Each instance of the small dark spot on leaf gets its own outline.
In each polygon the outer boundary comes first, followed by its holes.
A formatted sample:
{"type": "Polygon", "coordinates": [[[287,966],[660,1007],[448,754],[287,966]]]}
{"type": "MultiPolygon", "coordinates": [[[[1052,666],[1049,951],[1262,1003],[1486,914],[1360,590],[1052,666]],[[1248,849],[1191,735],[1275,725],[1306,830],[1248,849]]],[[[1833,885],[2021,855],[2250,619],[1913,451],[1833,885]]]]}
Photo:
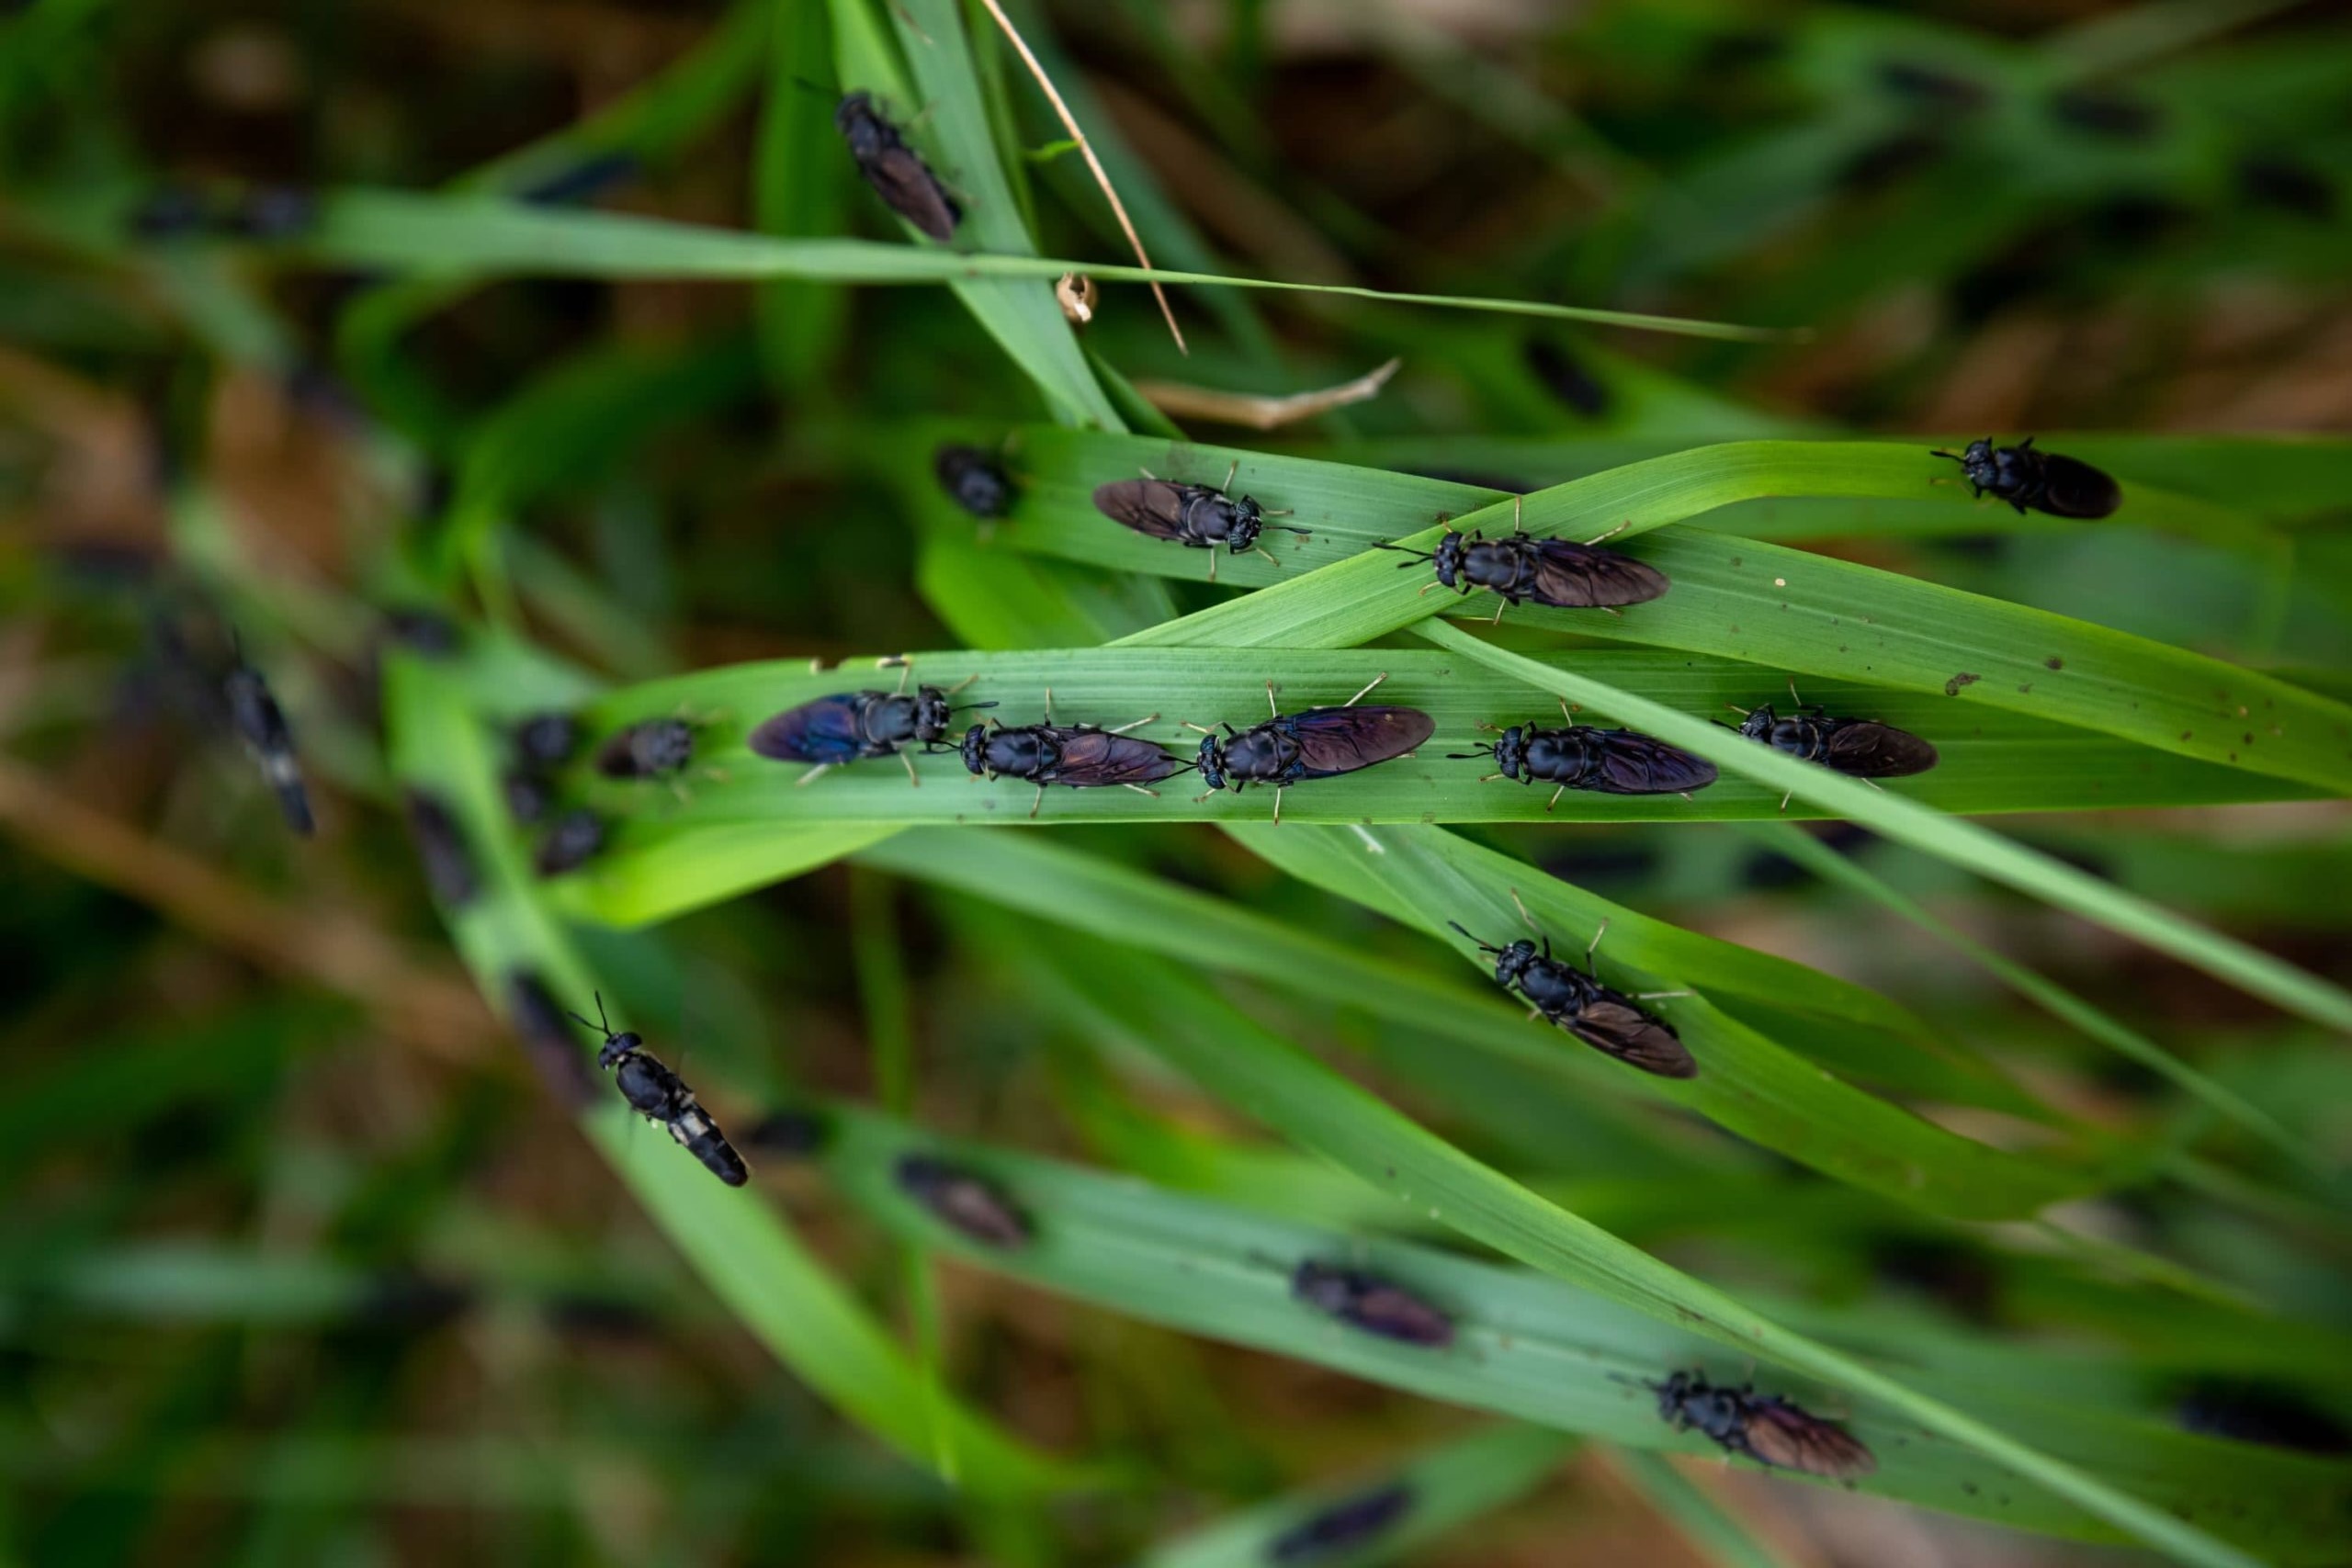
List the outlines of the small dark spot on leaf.
{"type": "Polygon", "coordinates": [[[2062,658],[2053,655],[2044,660],[2045,666],[2049,669],[2054,671],[2063,669],[2064,661],[2062,658]]]}
{"type": "Polygon", "coordinates": [[[2191,731],[2184,730],[2179,737],[2180,741],[2185,742],[2188,741],[2192,738],[2193,732],[2191,731]]]}
{"type": "Polygon", "coordinates": [[[1981,676],[1973,672],[1962,671],[1954,674],[1945,684],[1944,689],[1947,696],[1957,696],[1962,689],[1981,680],[1981,676]]]}
{"type": "Polygon", "coordinates": [[[2249,747],[2255,743],[2255,735],[2251,732],[2245,732],[2242,738],[2242,743],[2249,747]]]}
{"type": "Polygon", "coordinates": [[[2032,689],[2031,682],[2018,684],[2018,691],[2021,694],[2030,694],[2032,689]]]}
{"type": "Polygon", "coordinates": [[[1732,568],[1736,569],[1742,565],[1742,558],[1737,557],[1734,557],[1730,558],[1730,564],[1732,568]]]}
{"type": "Polygon", "coordinates": [[[1971,1496],[1975,1496],[1980,1493],[1976,1483],[1964,1481],[1962,1484],[1964,1494],[1971,1496]]]}

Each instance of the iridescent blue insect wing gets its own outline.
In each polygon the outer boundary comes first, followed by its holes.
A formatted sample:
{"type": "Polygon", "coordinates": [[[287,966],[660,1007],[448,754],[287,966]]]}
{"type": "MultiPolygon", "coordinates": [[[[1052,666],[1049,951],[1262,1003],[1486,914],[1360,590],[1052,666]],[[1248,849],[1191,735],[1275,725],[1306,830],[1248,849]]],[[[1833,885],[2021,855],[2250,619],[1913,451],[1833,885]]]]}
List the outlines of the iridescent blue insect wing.
{"type": "Polygon", "coordinates": [[[865,753],[865,741],[859,724],[859,705],[856,694],[836,694],[809,702],[770,717],[752,731],[748,743],[754,754],[778,761],[827,764],[849,763],[865,753]]]}

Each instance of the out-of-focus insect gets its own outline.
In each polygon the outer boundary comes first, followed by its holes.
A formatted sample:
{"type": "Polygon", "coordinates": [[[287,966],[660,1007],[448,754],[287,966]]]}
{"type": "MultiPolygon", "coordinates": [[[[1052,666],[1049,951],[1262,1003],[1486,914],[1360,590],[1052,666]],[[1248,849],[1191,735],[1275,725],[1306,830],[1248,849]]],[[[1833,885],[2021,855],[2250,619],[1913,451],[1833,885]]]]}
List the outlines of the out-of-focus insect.
{"type": "Polygon", "coordinates": [[[1046,689],[1043,724],[1004,728],[992,719],[968,728],[961,745],[962,761],[972,774],[991,779],[1006,775],[1035,783],[1038,791],[1029,816],[1035,818],[1049,784],[1079,788],[1122,786],[1153,796],[1159,793],[1147,787],[1191,766],[1157,743],[1130,738],[1126,732],[1159,718],[1157,713],[1112,729],[1091,725],[1060,726],[1053,722],[1051,688],[1046,689]]]}
{"type": "Polygon", "coordinates": [[[640,168],[639,161],[630,152],[616,150],[594,154],[555,170],[514,191],[514,199],[526,204],[549,206],[589,201],[637,175],[640,168]]]}
{"type": "Polygon", "coordinates": [[[954,713],[997,706],[994,702],[951,705],[947,699],[977,680],[977,674],[948,689],[922,684],[911,696],[906,693],[912,665],[905,664],[896,691],[867,690],[827,695],[770,717],[752,732],[748,744],[754,754],[778,761],[815,764],[797,783],[806,784],[831,767],[878,757],[899,754],[913,784],[921,784],[905,747],[917,744],[927,751],[940,748],[954,713]]]}
{"type": "Polygon", "coordinates": [[[432,610],[411,607],[388,611],[382,625],[386,637],[409,651],[429,658],[448,658],[463,650],[463,637],[454,621],[432,610]]]}
{"type": "Polygon", "coordinates": [[[1243,732],[1226,722],[1222,738],[1205,726],[1185,724],[1202,734],[1196,765],[1210,791],[1269,783],[1276,786],[1272,820],[1280,823],[1283,792],[1297,782],[1348,773],[1408,756],[1434,733],[1434,720],[1415,708],[1383,705],[1358,706],[1359,700],[1388,678],[1385,672],[1340,705],[1283,715],[1275,702],[1272,682],[1266,683],[1272,717],[1243,732]]]}
{"type": "Polygon", "coordinates": [[[944,445],[934,452],[933,471],[943,490],[965,511],[984,521],[1001,518],[1009,512],[1016,494],[1011,479],[994,457],[978,448],[957,445],[944,445]]]}
{"type": "Polygon", "coordinates": [[[539,976],[519,967],[507,973],[510,1021],[548,1089],[560,1102],[575,1111],[588,1106],[596,1095],[596,1084],[568,1025],[563,1011],[539,976]]]}
{"type": "Polygon", "coordinates": [[[2148,100],[2079,86],[2060,92],[2048,100],[2049,112],[2060,122],[2090,135],[2122,141],[2145,141],[2163,125],[2163,109],[2148,100]]]}
{"type": "Polygon", "coordinates": [[[209,229],[211,220],[209,206],[203,193],[184,185],[165,185],[153,189],[131,209],[127,223],[132,235],[147,240],[173,240],[193,237],[209,229]]]}
{"type": "Polygon", "coordinates": [[[552,785],[544,775],[528,769],[517,768],[507,771],[501,777],[502,793],[510,816],[519,824],[535,825],[543,820],[556,795],[552,785]]]}
{"type": "Polygon", "coordinates": [[[565,764],[577,750],[582,737],[578,722],[572,715],[558,711],[546,711],[529,716],[516,723],[511,735],[517,758],[525,766],[535,769],[552,769],[565,764]]]}
{"type": "Polygon", "coordinates": [[[1288,511],[1267,511],[1250,495],[1233,500],[1227,493],[1238,466],[1236,458],[1219,488],[1160,479],[1145,470],[1143,479],[1105,483],[1093,491],[1093,503],[1102,513],[1133,531],[1192,547],[1210,550],[1209,581],[1216,581],[1216,547],[1222,544],[1229,555],[1256,552],[1276,565],[1281,564],[1257,542],[1261,531],[1269,526],[1309,537],[1312,531],[1264,521],[1268,518],[1291,515],[1288,511]]]}
{"type": "Polygon", "coordinates": [[[597,750],[594,767],[604,776],[618,779],[650,780],[673,779],[694,759],[695,725],[682,717],[661,717],[636,722],[615,733],[597,750]]]}
{"type": "Polygon", "coordinates": [[[479,889],[474,863],[457,818],[441,798],[421,790],[412,789],[405,794],[405,816],[435,900],[447,909],[456,910],[470,902],[479,889]]]}
{"type": "Polygon", "coordinates": [[[1609,411],[1610,398],[1608,388],[1566,348],[1549,338],[1537,336],[1525,341],[1522,358],[1532,374],[1558,400],[1588,419],[1600,419],[1609,411]]]}
{"type": "Polygon", "coordinates": [[[1540,1018],[1566,1031],[1600,1052],[1658,1077],[1690,1079],[1699,1072],[1693,1056],[1670,1028],[1635,1005],[1641,1001],[1691,995],[1688,990],[1625,995],[1598,981],[1592,957],[1609,924],[1604,919],[1586,951],[1587,970],[1582,972],[1553,956],[1549,936],[1541,932],[1513,889],[1511,898],[1524,922],[1542,936],[1542,946],[1522,938],[1505,945],[1488,944],[1454,921],[1448,924],[1494,960],[1495,983],[1508,991],[1516,991],[1530,1006],[1530,1021],[1540,1018]]]}
{"type": "Polygon", "coordinates": [[[835,126],[844,139],[862,177],[893,210],[934,242],[944,243],[952,239],[963,211],[922,157],[907,144],[898,128],[875,107],[870,94],[858,90],[842,96],[835,112],[835,126]]]}
{"type": "Polygon", "coordinates": [[[1455,1337],[1454,1324],[1445,1313],[1391,1281],[1365,1271],[1308,1259],[1299,1262],[1292,1277],[1292,1293],[1295,1299],[1347,1325],[1374,1336],[1413,1345],[1441,1348],[1451,1344],[1455,1337]]]}
{"type": "Polygon", "coordinates": [[[297,833],[307,837],[313,833],[315,825],[289,728],[262,673],[243,660],[241,648],[220,685],[231,723],[277,795],[286,821],[297,833]]]}
{"type": "Polygon", "coordinates": [[[1755,1394],[1751,1387],[1736,1390],[1712,1385],[1701,1371],[1677,1371],[1662,1382],[1641,1384],[1656,1393],[1659,1416],[1678,1431],[1697,1429],[1731,1454],[1749,1458],[1764,1464],[1838,1480],[1849,1480],[1871,1473],[1877,1466],[1869,1449],[1837,1424],[1814,1416],[1781,1396],[1755,1394]]]}
{"type": "Polygon", "coordinates": [[[2175,1416],[2184,1429],[2209,1436],[2320,1454],[2341,1454],[2352,1450],[2352,1433],[2335,1415],[2314,1404],[2294,1387],[2267,1382],[2231,1378],[2198,1380],[2182,1392],[2175,1416]]]}
{"type": "MultiPolygon", "coordinates": [[[[1934,745],[1907,732],[1874,720],[1832,716],[1817,705],[1803,705],[1791,680],[1790,690],[1794,710],[1785,718],[1766,704],[1748,710],[1726,704],[1744,717],[1736,728],[1740,735],[1801,760],[1817,762],[1838,773],[1866,780],[1913,775],[1934,769],[1939,759],[1934,745]]],[[[1786,809],[1791,795],[1784,795],[1781,808],[1786,809]]]]}
{"type": "Polygon", "coordinates": [[[2251,155],[2239,161],[2234,171],[2238,191],[2250,202],[2284,210],[2318,223],[2333,220],[2339,203],[2336,186],[2327,175],[2309,164],[2283,154],[2273,152],[2251,155]]]}
{"type": "Polygon", "coordinates": [[[605,836],[605,821],[592,810],[575,807],[558,818],[541,840],[535,857],[535,869],[541,878],[554,877],[577,868],[602,850],[605,836]]]}
{"type": "Polygon", "coordinates": [[[240,193],[229,205],[220,220],[220,229],[230,235],[266,243],[298,238],[314,227],[320,211],[316,195],[301,187],[283,185],[254,186],[240,193]]]}
{"type": "Polygon", "coordinates": [[[1394,1525],[1410,1510],[1414,1494],[1401,1480],[1341,1499],[1313,1514],[1273,1539],[1267,1547],[1267,1560],[1277,1564],[1301,1563],[1360,1547],[1394,1525]]]}
{"type": "Polygon", "coordinates": [[[1897,96],[1950,109],[1964,111],[1979,108],[1990,101],[1991,92],[1978,82],[1933,67],[1905,61],[1888,61],[1879,65],[1876,74],[1882,85],[1897,96]]]}
{"type": "Polygon", "coordinates": [[[2030,509],[2063,517],[2097,520],[2114,513],[2122,500],[2120,487],[2109,474],[2075,458],[2035,450],[2030,436],[2017,446],[1996,446],[1989,438],[1973,441],[1960,454],[1933,448],[1930,454],[1958,462],[1973,496],[1990,495],[2011,505],[2019,515],[2030,509]]]}
{"type": "Polygon", "coordinates": [[[897,1162],[894,1173],[898,1185],[945,1224],[969,1239],[990,1247],[1008,1249],[1025,1246],[1034,1236],[1033,1225],[1021,1209],[984,1177],[969,1169],[931,1156],[908,1154],[897,1162]]]}
{"type": "Polygon", "coordinates": [[[604,1035],[596,1064],[601,1068],[615,1071],[616,1085],[627,1102],[647,1119],[663,1126],[674,1141],[694,1155],[714,1175],[729,1186],[742,1186],[750,1176],[746,1165],[677,1074],[644,1049],[641,1039],[636,1032],[615,1032],[608,1027],[599,992],[599,1021],[592,1022],[574,1011],[570,1015],[584,1027],[604,1035]]]}
{"type": "MultiPolygon", "coordinates": [[[[1502,778],[1531,784],[1539,779],[1557,785],[1544,808],[1548,813],[1567,788],[1621,795],[1688,794],[1714,783],[1719,775],[1713,763],[1640,732],[1577,725],[1571,719],[1565,728],[1540,728],[1532,723],[1501,729],[1496,741],[1468,753],[1448,753],[1453,761],[1488,754],[1500,770],[1480,781],[1502,778]]],[[[1563,717],[1570,714],[1563,698],[1563,717]]]]}
{"type": "Polygon", "coordinates": [[[1477,588],[1491,591],[1501,599],[1493,619],[1498,623],[1506,607],[1529,603],[1555,607],[1611,609],[1657,599],[1668,590],[1671,581],[1655,567],[1598,546],[1629,525],[1623,524],[1586,543],[1526,536],[1521,524],[1522,498],[1514,495],[1514,534],[1509,537],[1487,540],[1478,533],[1447,532],[1434,552],[1426,554],[1391,544],[1374,547],[1413,558],[1398,568],[1407,570],[1415,560],[1432,563],[1437,581],[1423,589],[1441,586],[1466,594],[1477,588]]]}

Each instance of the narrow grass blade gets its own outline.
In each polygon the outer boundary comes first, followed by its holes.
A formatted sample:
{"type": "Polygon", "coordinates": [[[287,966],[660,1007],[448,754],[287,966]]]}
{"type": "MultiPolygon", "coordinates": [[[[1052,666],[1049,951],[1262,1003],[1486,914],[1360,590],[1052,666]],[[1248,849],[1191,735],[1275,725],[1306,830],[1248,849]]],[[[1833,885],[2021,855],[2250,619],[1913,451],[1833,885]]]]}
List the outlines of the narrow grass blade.
{"type": "Polygon", "coordinates": [[[1716,1568],[1789,1568],[1788,1562],[1662,1455],[1636,1450],[1607,1450],[1608,1461],[1716,1568]]]}
{"type": "Polygon", "coordinates": [[[1499,671],[1510,671],[1581,705],[1627,722],[1771,787],[1784,788],[1830,811],[2145,943],[2273,1005],[2338,1031],[2352,1032],[2352,993],[1973,824],[1931,811],[1894,795],[1737,738],[1718,728],[1580,676],[1493,647],[1457,628],[1434,623],[1421,632],[1429,640],[1499,671]]]}
{"type": "Polygon", "coordinates": [[[319,229],[285,254],[321,263],[389,269],[461,267],[480,275],[755,281],[782,278],[873,284],[947,283],[977,277],[1050,280],[1075,270],[1103,283],[1126,281],[1277,290],[1583,322],[1733,341],[1767,340],[1785,334],[1769,329],[1531,301],[1390,292],[1351,286],[1297,283],[1013,254],[967,253],[850,240],[790,240],[641,218],[548,211],[486,200],[347,188],[323,198],[319,229]]]}

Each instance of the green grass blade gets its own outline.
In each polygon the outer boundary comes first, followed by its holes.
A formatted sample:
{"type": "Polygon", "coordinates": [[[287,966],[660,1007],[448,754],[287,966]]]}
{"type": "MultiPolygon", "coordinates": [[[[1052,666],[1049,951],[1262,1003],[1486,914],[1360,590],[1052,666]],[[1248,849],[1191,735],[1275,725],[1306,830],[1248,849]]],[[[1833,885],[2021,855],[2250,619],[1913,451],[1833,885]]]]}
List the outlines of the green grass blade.
{"type": "MultiPolygon", "coordinates": [[[[886,1227],[974,1264],[1129,1316],[1260,1348],[1441,1400],[1638,1448],[1712,1454],[1703,1438],[1676,1435],[1657,1417],[1654,1401],[1629,1382],[1696,1363],[1731,1373],[1767,1347],[1750,1334],[1762,1322],[1710,1290],[1603,1236],[1593,1247],[1626,1253],[1678,1305],[1629,1301],[1606,1263],[1568,1283],[1569,1266],[1544,1264],[1559,1279],[1398,1241],[1367,1240],[985,1145],[945,1140],[869,1113],[835,1107],[820,1160],[834,1187],[886,1227]],[[1340,1258],[1402,1282],[1454,1314],[1461,1343],[1442,1354],[1343,1330],[1290,1298],[1289,1273],[1302,1258],[1340,1258]],[[1012,1252],[973,1245],[898,1189],[890,1169],[903,1153],[941,1152],[996,1181],[1035,1221],[1035,1241],[1012,1252]]],[[[2335,1549],[2329,1510],[2346,1480],[2344,1464],[2192,1437],[2078,1398],[2036,1398],[2048,1384],[2042,1362],[1989,1347],[1951,1392],[2000,1409],[2004,1421],[2086,1467],[2112,1472],[2161,1506],[2184,1509],[2278,1562],[2323,1562],[2335,1549]]],[[[1862,1490],[2027,1529],[2087,1540],[2118,1539],[2098,1506],[2114,1499],[2136,1518],[2154,1510],[2117,1496],[2110,1483],[2082,1476],[2090,1504],[2010,1483],[1968,1450],[1973,1439],[1923,1430],[1928,1400],[1905,1391],[1899,1404],[1855,1384],[1860,1367],[1822,1349],[1824,1367],[1767,1381],[1817,1408],[1847,1410],[1881,1462],[1862,1490]]],[[[1279,1086],[1299,1069],[1288,1047],[1243,1023],[1228,1055],[1270,1098],[1249,1097],[1271,1119],[1318,1105],[1299,1125],[1310,1145],[1343,1117],[1317,1091],[1296,1098],[1279,1086]]],[[[1090,1010],[1081,1018],[1127,1037],[1165,1039],[1189,1068],[1201,1048],[1174,1040],[1195,1033],[1189,992],[1154,1022],[1090,1010]]],[[[1376,1184],[1425,1208],[1446,1196],[1423,1178],[1427,1160],[1399,1145],[1379,1155],[1412,1162],[1376,1184]]],[[[2253,1561],[2158,1513],[2186,1560],[2241,1564],[2253,1561]]],[[[1535,1243],[1578,1223],[1548,1208],[1560,1223],[1526,1218],[1527,1247],[1562,1259],[1587,1250],[1585,1242],[1535,1243]]],[[[1028,946],[1007,945],[1012,975],[1058,989],[1028,946]]],[[[1997,1438],[1996,1464],[2022,1457],[2018,1445],[1997,1438]]],[[[1937,1406],[1939,1416],[1967,1430],[1976,1423],[1937,1406]]],[[[2062,1468],[2033,1455],[2025,1468],[2062,1468]]]]}
{"type": "Polygon", "coordinates": [[[1456,627],[1434,622],[1421,630],[1429,640],[1497,670],[1511,671],[1588,708],[1612,716],[1764,784],[1792,792],[1831,812],[2124,934],[2280,1008],[2335,1030],[2352,1032],[2352,994],[2286,963],[1967,821],[1949,818],[1896,795],[1744,740],[1714,726],[1558,668],[1498,649],[1456,627]]]}
{"type": "Polygon", "coordinates": [[[1662,1455],[1639,1450],[1612,1449],[1606,1454],[1611,1464],[1711,1562],[1721,1568],[1788,1568],[1788,1562],[1662,1455]]]}
{"type": "Polygon", "coordinates": [[[1260,1505],[1149,1551],[1137,1568],[1264,1568],[1275,1540],[1335,1505],[1391,1486],[1401,1486],[1411,1500],[1396,1522],[1357,1549],[1314,1555],[1318,1568],[1340,1568],[1385,1561],[1441,1540],[1461,1526],[1515,1500],[1541,1483],[1576,1446],[1576,1439],[1556,1432],[1519,1425],[1498,1425],[1454,1440],[1390,1471],[1260,1505]]]}
{"type": "Polygon", "coordinates": [[[1133,999],[1088,994],[1073,955],[1063,955],[1063,977],[1092,1004],[1096,1016],[1181,1068],[1213,1094],[1373,1183],[1510,1256],[1662,1321],[1677,1323],[1725,1348],[1800,1371],[1981,1454],[2024,1483],[2062,1497],[2182,1562],[2250,1568],[2257,1560],[2080,1467],[2056,1458],[1943,1401],[1927,1396],[1848,1356],[1770,1321],[1734,1300],[1545,1201],[1455,1148],[1203,990],[1184,998],[1198,1027],[1170,1027],[1169,994],[1151,998],[1149,1020],[1132,1016],[1133,999]]]}
{"type": "Polygon", "coordinates": [[[391,269],[462,267],[478,275],[754,281],[785,278],[868,284],[949,283],[970,278],[1052,279],[1075,269],[1102,283],[1125,282],[1266,289],[1600,324],[1696,337],[1750,342],[1782,335],[1770,329],[1531,301],[1390,292],[1350,286],[1309,284],[1013,254],[967,253],[845,239],[796,240],[611,214],[561,213],[489,200],[346,188],[322,198],[320,227],[284,254],[322,264],[391,269]]]}
{"type": "MultiPolygon", "coordinates": [[[[652,1134],[614,1096],[583,1115],[582,1127],[673,1244],[729,1310],[786,1365],[854,1420],[904,1454],[926,1461],[933,1451],[933,1410],[922,1373],[753,1190],[726,1189],[667,1138],[652,1134]]],[[[390,658],[383,674],[392,765],[405,783],[432,789],[447,801],[474,848],[483,890],[453,921],[451,935],[487,998],[503,1012],[509,970],[522,965],[537,971],[560,998],[590,996],[602,988],[536,898],[520,852],[503,829],[491,740],[464,704],[460,675],[409,658],[390,658]]],[[[958,1404],[943,1410],[965,1484],[977,1491],[1018,1493],[1081,1483],[1081,1472],[1038,1453],[958,1404]]]]}
{"type": "Polygon", "coordinates": [[[2313,1174],[2325,1174],[2329,1168],[2317,1152],[2266,1112],[2110,1014],[1969,937],[1845,855],[1790,825],[1755,822],[1745,829],[1760,842],[1828,881],[1853,889],[1946,943],[2045,1011],[2176,1085],[2313,1174]]]}

